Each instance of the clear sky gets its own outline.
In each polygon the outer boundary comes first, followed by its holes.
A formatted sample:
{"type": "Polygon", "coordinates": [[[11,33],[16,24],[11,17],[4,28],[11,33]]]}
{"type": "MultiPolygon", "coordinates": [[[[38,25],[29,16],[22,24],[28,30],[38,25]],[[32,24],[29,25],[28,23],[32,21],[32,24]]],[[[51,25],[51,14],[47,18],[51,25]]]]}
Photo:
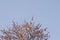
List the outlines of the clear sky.
{"type": "Polygon", "coordinates": [[[6,27],[11,25],[12,24],[12,20],[14,20],[16,22],[20,23],[24,21],[24,19],[27,19],[29,22],[29,20],[33,15],[34,17],[36,22],[34,23],[40,23],[45,26],[48,27],[48,31],[50,32],[50,36],[49,40],[60,40],[60,0],[0,0],[0,28],[4,27],[2,28],[6,28],[6,27]],[[2,26],[2,27],[1,27],[1,26],[2,26]]]}

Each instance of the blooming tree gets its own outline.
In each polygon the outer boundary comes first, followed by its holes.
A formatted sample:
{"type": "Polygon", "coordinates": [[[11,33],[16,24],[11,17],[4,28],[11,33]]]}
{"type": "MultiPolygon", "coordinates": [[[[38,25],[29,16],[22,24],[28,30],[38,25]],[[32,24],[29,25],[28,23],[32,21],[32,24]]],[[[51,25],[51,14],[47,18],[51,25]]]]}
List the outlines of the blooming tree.
{"type": "Polygon", "coordinates": [[[44,30],[41,25],[42,24],[38,24],[36,25],[31,21],[33,21],[33,17],[32,20],[29,22],[25,22],[21,25],[19,25],[14,22],[13,23],[12,28],[8,28],[8,29],[1,30],[2,34],[1,36],[0,34],[0,40],[48,40],[48,32],[47,32],[45,27],[44,30]],[[47,33],[45,33],[46,31],[47,33]]]}

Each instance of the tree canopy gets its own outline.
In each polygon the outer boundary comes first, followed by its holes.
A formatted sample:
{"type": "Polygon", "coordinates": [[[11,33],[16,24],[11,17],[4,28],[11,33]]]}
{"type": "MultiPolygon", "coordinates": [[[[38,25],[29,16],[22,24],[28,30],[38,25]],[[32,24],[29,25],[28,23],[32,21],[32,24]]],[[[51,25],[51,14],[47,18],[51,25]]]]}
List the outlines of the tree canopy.
{"type": "Polygon", "coordinates": [[[0,40],[48,40],[48,32],[46,30],[46,28],[42,28],[41,24],[36,24],[36,25],[31,21],[33,21],[33,17],[32,20],[29,22],[27,22],[27,21],[20,25],[15,23],[14,21],[13,24],[11,28],[1,30],[2,34],[1,36],[0,34],[0,40]],[[46,31],[47,33],[45,33],[46,31]]]}

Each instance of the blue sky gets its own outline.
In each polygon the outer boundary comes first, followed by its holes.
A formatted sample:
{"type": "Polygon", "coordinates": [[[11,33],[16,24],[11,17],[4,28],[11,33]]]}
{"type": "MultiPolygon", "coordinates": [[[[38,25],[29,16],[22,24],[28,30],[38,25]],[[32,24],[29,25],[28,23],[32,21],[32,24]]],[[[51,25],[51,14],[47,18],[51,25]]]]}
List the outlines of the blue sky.
{"type": "Polygon", "coordinates": [[[59,32],[60,28],[60,0],[0,0],[0,28],[7,28],[5,27],[11,26],[13,19],[15,22],[22,23],[24,20],[25,19],[29,21],[32,16],[34,16],[34,19],[35,23],[40,23],[48,28],[49,33],[50,31],[50,36],[49,40],[59,40],[60,38],[60,30],[59,32]]]}

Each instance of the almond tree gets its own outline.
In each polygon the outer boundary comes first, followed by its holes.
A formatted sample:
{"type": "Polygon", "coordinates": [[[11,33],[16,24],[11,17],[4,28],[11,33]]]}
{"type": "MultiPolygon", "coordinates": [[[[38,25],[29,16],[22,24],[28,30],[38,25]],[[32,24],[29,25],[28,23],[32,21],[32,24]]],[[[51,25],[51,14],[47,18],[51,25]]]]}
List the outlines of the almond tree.
{"type": "Polygon", "coordinates": [[[41,24],[39,24],[35,25],[32,21],[33,21],[33,17],[32,20],[29,22],[24,22],[24,24],[20,25],[19,25],[14,22],[13,23],[12,28],[5,29],[1,30],[2,34],[1,36],[0,34],[0,40],[48,40],[48,33],[46,30],[46,28],[43,29],[41,26],[41,24]],[[47,33],[45,33],[46,31],[47,33]]]}

